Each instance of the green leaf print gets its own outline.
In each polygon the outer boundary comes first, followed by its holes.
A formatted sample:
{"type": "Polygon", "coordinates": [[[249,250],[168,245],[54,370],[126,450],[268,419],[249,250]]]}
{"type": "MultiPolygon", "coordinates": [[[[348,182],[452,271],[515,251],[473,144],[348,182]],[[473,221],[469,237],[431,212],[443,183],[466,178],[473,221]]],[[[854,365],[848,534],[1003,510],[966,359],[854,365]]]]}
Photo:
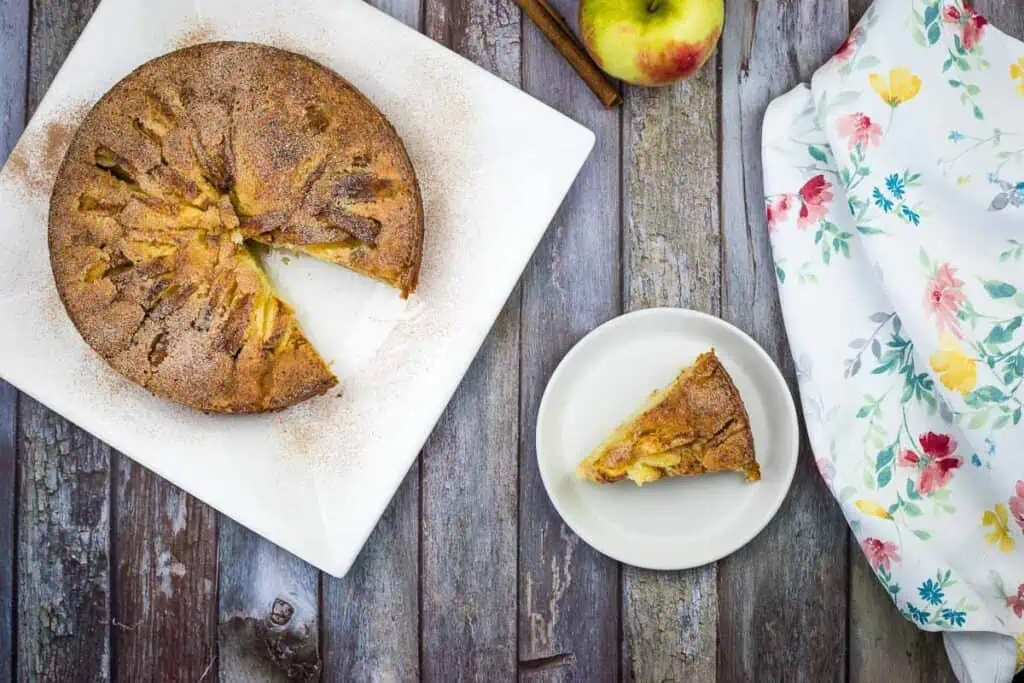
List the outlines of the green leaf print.
{"type": "Polygon", "coordinates": [[[975,390],[973,393],[977,398],[984,402],[997,403],[1002,402],[1006,397],[1004,393],[997,387],[993,386],[984,386],[975,390]]]}
{"type": "Polygon", "coordinates": [[[815,145],[809,145],[807,150],[810,156],[814,159],[823,163],[828,163],[828,157],[824,149],[815,145]]]}
{"type": "Polygon", "coordinates": [[[1008,283],[994,280],[983,281],[984,287],[991,297],[995,299],[1000,299],[1013,297],[1017,292],[1017,288],[1008,283]]]}

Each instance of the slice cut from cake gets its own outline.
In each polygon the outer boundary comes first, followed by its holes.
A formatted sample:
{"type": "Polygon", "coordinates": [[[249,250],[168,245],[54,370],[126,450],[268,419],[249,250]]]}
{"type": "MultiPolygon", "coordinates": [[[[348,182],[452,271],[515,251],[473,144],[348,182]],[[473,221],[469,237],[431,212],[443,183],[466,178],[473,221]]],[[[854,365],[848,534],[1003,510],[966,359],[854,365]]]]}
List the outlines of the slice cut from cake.
{"type": "Polygon", "coordinates": [[[598,483],[607,483],[629,478],[639,485],[666,477],[689,476],[722,471],[742,472],[749,481],[760,480],[760,468],[755,458],[753,441],[748,416],[739,393],[714,351],[710,350],[700,355],[690,367],[684,369],[670,385],[654,393],[639,413],[622,424],[576,468],[580,477],[598,483]]]}

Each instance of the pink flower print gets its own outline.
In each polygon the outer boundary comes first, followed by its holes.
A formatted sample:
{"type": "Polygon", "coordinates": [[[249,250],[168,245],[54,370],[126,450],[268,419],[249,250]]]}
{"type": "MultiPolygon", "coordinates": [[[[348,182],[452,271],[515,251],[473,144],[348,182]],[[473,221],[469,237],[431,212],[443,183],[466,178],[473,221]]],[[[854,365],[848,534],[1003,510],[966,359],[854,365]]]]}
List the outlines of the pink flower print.
{"type": "Polygon", "coordinates": [[[855,28],[848,36],[845,41],[841,44],[834,54],[834,58],[842,62],[849,61],[856,52],[858,44],[860,41],[860,30],[855,28]]]}
{"type": "Polygon", "coordinates": [[[916,467],[921,462],[919,457],[913,450],[903,450],[897,457],[897,464],[904,467],[916,467]]]}
{"type": "Polygon", "coordinates": [[[1019,618],[1024,617],[1024,583],[1021,583],[1018,588],[1017,594],[1006,596],[1005,599],[1006,605],[1011,608],[1015,615],[1019,618]]]}
{"type": "Polygon", "coordinates": [[[791,196],[787,194],[783,194],[774,202],[769,201],[766,208],[767,223],[769,231],[773,231],[777,223],[784,221],[791,206],[791,196]]]}
{"type": "Polygon", "coordinates": [[[1024,531],[1024,481],[1019,480],[1016,484],[1015,489],[1016,495],[1010,497],[1008,503],[1011,512],[1018,526],[1024,531]]]}
{"type": "Polygon", "coordinates": [[[962,338],[957,316],[963,303],[966,299],[961,289],[964,284],[956,275],[956,269],[945,263],[938,267],[928,284],[924,299],[925,309],[935,316],[937,327],[940,333],[948,330],[958,338],[962,338]]]}
{"type": "Polygon", "coordinates": [[[877,572],[881,568],[890,571],[891,567],[891,562],[899,562],[901,558],[898,553],[898,546],[893,543],[874,538],[866,538],[861,543],[861,548],[873,570],[877,572]]]}
{"type": "MultiPolygon", "coordinates": [[[[955,470],[962,466],[962,459],[955,454],[957,443],[948,435],[929,432],[918,436],[922,454],[909,449],[900,452],[897,457],[897,465],[918,470],[919,474],[917,489],[922,495],[928,495],[944,487],[952,477],[955,470]]],[[[1020,501],[1024,507],[1024,498],[1020,501]]]]}
{"type": "Polygon", "coordinates": [[[801,188],[798,193],[802,203],[798,216],[798,228],[805,229],[828,214],[827,202],[833,199],[831,191],[831,184],[827,182],[822,173],[808,180],[801,188]]]}
{"type": "Polygon", "coordinates": [[[962,459],[953,454],[957,447],[956,443],[950,436],[929,432],[919,437],[919,442],[925,454],[925,466],[921,472],[918,484],[918,491],[926,496],[944,487],[952,477],[953,471],[962,465],[962,459]]]}
{"type": "Polygon", "coordinates": [[[848,149],[853,149],[859,144],[865,148],[878,145],[883,131],[880,126],[863,113],[857,112],[839,118],[836,124],[837,131],[842,137],[847,138],[848,149]]]}
{"type": "Polygon", "coordinates": [[[943,18],[946,23],[959,25],[960,29],[960,36],[963,47],[966,51],[970,51],[979,43],[983,36],[984,28],[989,22],[965,1],[963,11],[951,5],[946,7],[943,13],[943,18]]]}

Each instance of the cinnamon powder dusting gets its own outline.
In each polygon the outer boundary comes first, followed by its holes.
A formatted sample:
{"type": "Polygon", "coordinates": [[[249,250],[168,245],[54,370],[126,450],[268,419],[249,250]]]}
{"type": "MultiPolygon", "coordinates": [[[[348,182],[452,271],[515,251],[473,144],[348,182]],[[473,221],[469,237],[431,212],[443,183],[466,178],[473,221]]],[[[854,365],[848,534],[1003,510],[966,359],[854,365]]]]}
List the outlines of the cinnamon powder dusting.
{"type": "Polygon", "coordinates": [[[61,163],[81,120],[87,111],[84,106],[59,112],[39,130],[25,134],[13,152],[8,162],[7,169],[13,176],[29,193],[36,194],[49,195],[61,163]]]}
{"type": "Polygon", "coordinates": [[[200,44],[214,41],[217,37],[214,29],[210,24],[202,23],[191,28],[173,43],[173,49],[176,50],[185,48],[200,44]]]}

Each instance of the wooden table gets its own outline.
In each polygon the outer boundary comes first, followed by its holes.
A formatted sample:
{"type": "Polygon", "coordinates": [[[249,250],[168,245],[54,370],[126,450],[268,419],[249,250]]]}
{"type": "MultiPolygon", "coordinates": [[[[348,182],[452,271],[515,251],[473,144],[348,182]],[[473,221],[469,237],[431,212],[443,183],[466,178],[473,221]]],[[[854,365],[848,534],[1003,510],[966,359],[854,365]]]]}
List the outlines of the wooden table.
{"type": "MultiPolygon", "coordinates": [[[[539,481],[533,441],[537,406],[547,378],[568,348],[594,326],[628,309],[679,305],[717,314],[751,333],[793,378],[779,307],[764,220],[759,146],[761,117],[767,102],[813,72],[843,40],[866,0],[728,0],[726,29],[717,55],[695,79],[666,90],[625,89],[622,109],[605,111],[510,0],[374,0],[374,4],[584,124],[598,135],[595,149],[468,375],[351,573],[343,580],[328,578],[173,487],[0,381],[0,680],[175,681],[322,679],[331,681],[486,680],[792,681],[951,681],[939,636],[919,632],[901,619],[877,585],[812,464],[806,439],[794,487],[775,521],[746,548],[712,566],[684,572],[655,573],[621,566],[583,545],[556,516],[539,481]]],[[[0,0],[0,160],[4,159],[88,19],[97,0],[0,0]]],[[[977,0],[981,10],[1006,31],[1024,36],[1024,9],[1013,0],[977,0]]],[[[569,18],[575,14],[575,0],[551,0],[569,18]]]]}

